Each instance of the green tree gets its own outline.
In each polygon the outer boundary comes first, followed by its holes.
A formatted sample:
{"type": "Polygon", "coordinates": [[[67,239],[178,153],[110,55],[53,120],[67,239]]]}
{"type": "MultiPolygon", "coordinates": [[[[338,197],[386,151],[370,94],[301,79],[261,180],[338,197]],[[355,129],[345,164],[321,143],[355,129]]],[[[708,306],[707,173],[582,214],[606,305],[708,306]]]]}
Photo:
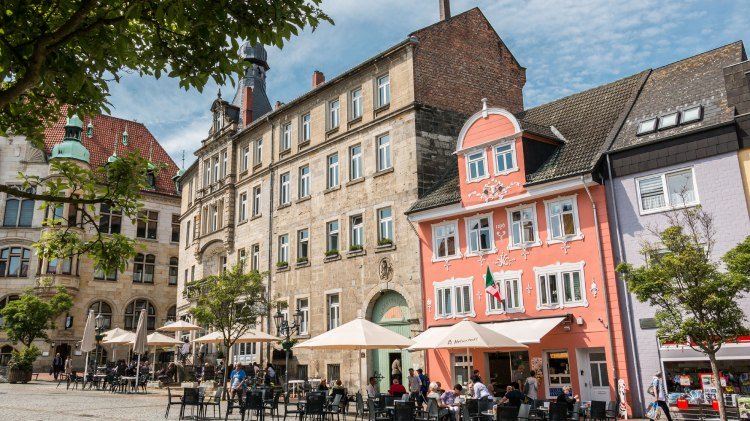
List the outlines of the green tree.
{"type": "MultiPolygon", "coordinates": [[[[635,294],[639,301],[648,303],[656,309],[657,334],[662,340],[682,344],[688,344],[691,348],[708,355],[714,379],[720,378],[715,355],[725,343],[736,340],[738,336],[748,333],[745,313],[738,303],[738,299],[750,290],[750,237],[723,256],[724,268],[712,258],[715,231],[712,217],[698,206],[674,212],[668,215],[669,226],[664,230],[652,229],[657,241],[644,243],[642,251],[649,261],[646,265],[636,268],[627,263],[621,263],[616,270],[622,273],[630,291],[635,294]]],[[[721,419],[726,420],[723,393],[719,386],[718,399],[721,419]]]]}
{"type": "Polygon", "coordinates": [[[187,287],[188,297],[196,304],[190,311],[198,323],[209,326],[222,333],[224,355],[229,356],[229,350],[236,342],[238,338],[254,328],[261,318],[269,314],[270,304],[266,296],[266,288],[263,283],[263,275],[255,271],[247,272],[238,264],[218,275],[208,277],[188,283],[187,287]]]}

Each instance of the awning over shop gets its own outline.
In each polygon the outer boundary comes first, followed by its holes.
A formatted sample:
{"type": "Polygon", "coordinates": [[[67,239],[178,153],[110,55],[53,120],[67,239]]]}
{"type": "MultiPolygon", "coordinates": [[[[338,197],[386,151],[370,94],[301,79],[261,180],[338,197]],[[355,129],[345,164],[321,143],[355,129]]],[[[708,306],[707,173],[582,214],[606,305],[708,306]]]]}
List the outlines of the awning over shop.
{"type": "MultiPolygon", "coordinates": [[[[663,345],[660,349],[660,356],[663,361],[708,361],[708,357],[703,353],[686,346],[663,345]]],[[[723,345],[717,354],[717,360],[746,360],[750,359],[750,343],[734,343],[723,345]]]]}
{"type": "MultiPolygon", "coordinates": [[[[562,321],[567,318],[563,316],[556,317],[533,319],[514,320],[502,322],[486,323],[481,324],[481,325],[504,335],[518,342],[526,344],[531,344],[540,343],[542,337],[548,333],[562,321]]],[[[415,342],[424,343],[428,343],[433,339],[441,336],[451,326],[441,326],[439,327],[431,327],[413,339],[415,342]]]]}

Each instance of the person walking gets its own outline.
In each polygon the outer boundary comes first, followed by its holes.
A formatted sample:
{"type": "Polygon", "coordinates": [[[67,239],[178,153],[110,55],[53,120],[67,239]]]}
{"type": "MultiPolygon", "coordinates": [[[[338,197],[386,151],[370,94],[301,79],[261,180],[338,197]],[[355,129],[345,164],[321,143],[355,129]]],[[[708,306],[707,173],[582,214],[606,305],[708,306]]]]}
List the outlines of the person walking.
{"type": "Polygon", "coordinates": [[[665,385],[663,381],[661,371],[654,373],[649,391],[655,398],[658,406],[661,407],[668,421],[672,421],[671,415],[668,406],[666,402],[666,397],[667,393],[665,385]]]}
{"type": "Polygon", "coordinates": [[[526,379],[523,386],[523,391],[528,398],[532,409],[536,408],[535,407],[535,403],[538,398],[538,381],[535,376],[535,371],[531,370],[529,375],[526,379]]]}
{"type": "MultiPolygon", "coordinates": [[[[243,395],[246,387],[245,380],[247,376],[240,362],[235,362],[235,369],[231,372],[230,377],[230,399],[234,399],[238,394],[238,399],[239,407],[242,407],[243,403],[243,395]]],[[[231,408],[230,411],[231,414],[231,408]]]]}
{"type": "Polygon", "coordinates": [[[52,363],[52,368],[54,379],[56,382],[58,379],[59,373],[63,371],[64,369],[64,361],[60,354],[61,353],[56,353],[52,363]]]}
{"type": "Polygon", "coordinates": [[[419,398],[421,386],[421,381],[419,377],[415,372],[413,368],[409,368],[408,373],[409,371],[408,378],[408,387],[411,399],[415,400],[415,401],[419,402],[419,398]]]}
{"type": "Polygon", "coordinates": [[[393,360],[391,368],[391,382],[394,378],[398,378],[400,383],[402,380],[402,368],[400,360],[397,358],[393,360]]]}
{"type": "Polygon", "coordinates": [[[419,404],[426,402],[426,396],[429,390],[430,382],[431,384],[429,377],[425,374],[421,368],[417,368],[417,374],[420,380],[421,385],[420,390],[420,399],[419,404]]]}
{"type": "Polygon", "coordinates": [[[72,356],[68,355],[65,361],[64,366],[64,371],[67,379],[68,378],[69,379],[72,373],[72,356]]]}

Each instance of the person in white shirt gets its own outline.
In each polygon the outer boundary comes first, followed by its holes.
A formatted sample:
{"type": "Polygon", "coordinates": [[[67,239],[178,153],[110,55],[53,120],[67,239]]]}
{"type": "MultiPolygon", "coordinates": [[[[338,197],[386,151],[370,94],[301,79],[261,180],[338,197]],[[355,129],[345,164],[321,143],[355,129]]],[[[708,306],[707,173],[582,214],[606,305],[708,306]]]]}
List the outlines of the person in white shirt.
{"type": "Polygon", "coordinates": [[[671,415],[666,401],[667,393],[666,388],[663,381],[661,371],[655,373],[652,379],[651,386],[653,389],[653,396],[655,397],[657,405],[661,407],[668,421],[672,421],[671,415]]]}
{"type": "Polygon", "coordinates": [[[375,377],[370,377],[368,383],[368,385],[366,389],[368,398],[377,398],[378,395],[377,384],[375,377]]]}
{"type": "Polygon", "coordinates": [[[420,377],[416,375],[413,368],[409,368],[408,382],[408,386],[410,394],[412,399],[417,399],[420,393],[421,383],[420,377]]]}
{"type": "Polygon", "coordinates": [[[523,385],[523,391],[526,395],[531,401],[530,403],[532,408],[536,407],[535,406],[535,402],[538,398],[538,382],[535,376],[535,371],[531,369],[529,377],[527,377],[523,385]]]}
{"type": "Polygon", "coordinates": [[[490,395],[489,391],[485,385],[481,382],[481,378],[477,375],[473,375],[471,379],[473,384],[473,391],[474,391],[473,395],[475,399],[481,399],[485,397],[489,397],[490,395]]]}

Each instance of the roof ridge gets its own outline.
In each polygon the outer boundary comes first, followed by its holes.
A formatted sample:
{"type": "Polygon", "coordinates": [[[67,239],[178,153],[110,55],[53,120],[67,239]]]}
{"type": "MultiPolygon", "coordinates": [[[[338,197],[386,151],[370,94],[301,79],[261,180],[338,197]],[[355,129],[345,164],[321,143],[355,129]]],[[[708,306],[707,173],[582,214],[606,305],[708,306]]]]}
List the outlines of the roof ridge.
{"type": "Polygon", "coordinates": [[[479,7],[480,6],[476,6],[472,8],[465,11],[452,16],[443,20],[439,20],[428,25],[413,31],[409,33],[409,36],[414,35],[415,33],[423,31],[443,23],[448,22],[456,18],[464,15],[475,10],[477,10],[484,16],[479,7]]]}
{"type": "Polygon", "coordinates": [[[712,49],[701,52],[661,66],[653,69],[654,70],[658,70],[666,68],[685,61],[694,59],[704,55],[710,54],[722,49],[739,44],[740,46],[744,45],[742,40],[738,40],[727,44],[716,47],[712,49]]]}

